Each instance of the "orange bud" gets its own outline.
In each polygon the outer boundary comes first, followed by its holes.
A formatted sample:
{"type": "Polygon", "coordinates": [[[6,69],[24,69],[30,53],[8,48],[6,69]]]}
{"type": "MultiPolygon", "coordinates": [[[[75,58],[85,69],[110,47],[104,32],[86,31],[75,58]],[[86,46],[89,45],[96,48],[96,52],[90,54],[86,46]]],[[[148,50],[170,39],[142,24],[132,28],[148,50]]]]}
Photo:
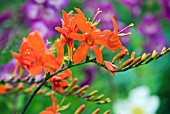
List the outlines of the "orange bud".
{"type": "Polygon", "coordinates": [[[82,105],[76,110],[74,114],[79,114],[84,110],[85,106],[84,104],[82,105]]]}
{"type": "Polygon", "coordinates": [[[115,75],[115,70],[117,67],[115,65],[108,61],[104,61],[104,64],[105,66],[111,74],[115,75]]]}

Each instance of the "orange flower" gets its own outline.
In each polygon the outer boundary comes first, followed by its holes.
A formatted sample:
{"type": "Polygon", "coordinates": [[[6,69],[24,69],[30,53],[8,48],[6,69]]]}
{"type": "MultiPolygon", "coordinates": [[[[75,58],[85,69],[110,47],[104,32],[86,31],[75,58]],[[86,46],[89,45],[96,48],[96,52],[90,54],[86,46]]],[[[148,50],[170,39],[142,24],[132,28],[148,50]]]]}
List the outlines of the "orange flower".
{"type": "Polygon", "coordinates": [[[50,93],[51,97],[53,105],[53,106],[48,107],[43,111],[39,113],[41,114],[59,114],[57,110],[57,106],[56,99],[54,95],[54,94],[51,93],[51,95],[50,93]]]}
{"type": "Polygon", "coordinates": [[[67,69],[68,70],[64,70],[61,74],[57,74],[57,75],[52,77],[51,79],[52,85],[52,89],[54,90],[58,90],[61,94],[63,92],[63,88],[67,87],[68,85],[68,84],[66,80],[66,78],[72,79],[72,72],[71,71],[67,69]]]}
{"type": "Polygon", "coordinates": [[[23,43],[22,43],[20,48],[20,52],[19,54],[14,52],[12,53],[13,57],[17,59],[18,61],[16,65],[14,72],[16,72],[18,65],[18,64],[22,67],[20,68],[24,68],[34,76],[41,74],[43,69],[45,70],[43,71],[49,71],[51,74],[52,70],[53,72],[59,68],[60,68],[60,64],[58,63],[56,58],[55,57],[50,51],[46,49],[46,46],[43,40],[43,39],[38,32],[39,31],[35,31],[29,34],[27,39],[25,38],[23,39],[23,43]]]}
{"type": "Polygon", "coordinates": [[[6,94],[6,87],[1,84],[0,85],[0,95],[6,94]]]}
{"type": "MultiPolygon", "coordinates": [[[[102,37],[102,42],[103,40],[102,44],[103,42],[103,46],[107,47],[108,49],[114,52],[119,48],[126,54],[128,54],[128,50],[123,46],[122,45],[120,41],[119,35],[120,36],[125,36],[130,34],[132,33],[123,34],[125,33],[118,34],[124,30],[124,29],[119,32],[118,31],[118,26],[116,21],[113,16],[111,17],[114,28],[115,29],[111,32],[110,30],[106,30],[102,31],[102,34],[107,38],[102,37]]],[[[133,24],[130,24],[130,25],[125,28],[125,29],[130,26],[133,26],[133,24]]]]}
{"type": "MultiPolygon", "coordinates": [[[[55,27],[56,30],[61,33],[60,40],[61,46],[62,46],[61,50],[62,49],[60,54],[63,54],[64,52],[64,47],[66,43],[68,47],[68,52],[69,60],[73,61],[72,60],[72,57],[74,44],[73,39],[71,39],[68,35],[72,32],[76,32],[78,31],[78,27],[76,26],[74,18],[72,17],[72,13],[71,11],[68,15],[64,10],[62,11],[63,19],[62,21],[61,19],[62,23],[62,28],[58,27],[55,27]]],[[[62,60],[64,57],[64,55],[59,55],[62,56],[62,60]]]]}
{"type": "Polygon", "coordinates": [[[111,74],[115,75],[115,70],[117,67],[115,65],[108,61],[104,61],[104,64],[105,66],[111,74]]]}
{"type": "Polygon", "coordinates": [[[77,8],[74,9],[79,13],[74,15],[74,19],[76,20],[77,25],[81,32],[83,32],[83,34],[81,34],[74,32],[70,33],[69,36],[70,37],[74,40],[78,40],[82,42],[82,44],[78,47],[73,56],[73,60],[75,63],[79,63],[79,62],[83,61],[89,51],[89,50],[91,46],[93,50],[96,57],[96,59],[98,63],[102,63],[102,54],[100,50],[97,45],[98,45],[99,40],[101,42],[102,42],[100,38],[101,33],[100,29],[95,28],[94,23],[93,25],[90,21],[89,23],[81,10],[77,8]]]}

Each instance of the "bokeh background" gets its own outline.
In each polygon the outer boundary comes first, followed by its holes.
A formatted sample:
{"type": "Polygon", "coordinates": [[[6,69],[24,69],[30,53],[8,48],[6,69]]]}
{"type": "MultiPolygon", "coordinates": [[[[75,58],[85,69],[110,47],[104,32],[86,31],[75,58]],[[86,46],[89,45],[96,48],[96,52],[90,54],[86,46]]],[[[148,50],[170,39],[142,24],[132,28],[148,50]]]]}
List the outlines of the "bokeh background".
{"type": "MultiPolygon", "coordinates": [[[[80,8],[86,13],[86,17],[93,18],[98,8],[103,11],[96,17],[102,20],[98,26],[103,30],[107,28],[108,29],[113,30],[113,28],[110,16],[114,15],[118,23],[120,30],[133,22],[135,26],[123,31],[126,33],[130,31],[132,35],[120,38],[123,44],[130,52],[135,51],[138,56],[145,52],[147,53],[152,52],[155,48],[159,53],[164,46],[168,48],[170,44],[170,0],[0,0],[1,4],[0,5],[0,78],[5,77],[7,78],[11,76],[15,63],[10,52],[18,52],[23,37],[27,37],[28,33],[35,30],[39,30],[45,41],[47,40],[52,42],[59,37],[59,33],[54,28],[61,25],[60,19],[62,18],[61,13],[62,9],[68,12],[76,7],[80,8]]],[[[91,86],[89,92],[93,90],[99,90],[99,93],[104,93],[106,97],[110,97],[112,99],[112,103],[102,105],[98,105],[78,98],[71,97],[67,97],[65,104],[71,102],[70,108],[60,113],[65,114],[70,114],[74,112],[79,105],[86,104],[86,109],[83,113],[88,114],[98,107],[101,108],[101,113],[107,110],[111,110],[111,114],[170,114],[170,63],[170,54],[166,54],[165,56],[146,65],[120,73],[117,73],[116,76],[112,76],[109,72],[93,64],[88,64],[77,67],[71,69],[73,73],[73,77],[78,77],[80,86],[81,85],[89,84],[91,86]]],[[[13,93],[0,96],[0,111],[4,114],[10,114],[21,111],[24,105],[31,94],[25,94],[18,92],[20,93],[13,93]]],[[[35,97],[25,114],[36,114],[42,111],[48,106],[52,105],[50,97],[40,95],[35,97]]],[[[114,54],[104,49],[103,54],[105,60],[110,60],[113,58],[114,54]]],[[[57,102],[61,101],[62,97],[61,95],[57,94],[57,102]]]]}

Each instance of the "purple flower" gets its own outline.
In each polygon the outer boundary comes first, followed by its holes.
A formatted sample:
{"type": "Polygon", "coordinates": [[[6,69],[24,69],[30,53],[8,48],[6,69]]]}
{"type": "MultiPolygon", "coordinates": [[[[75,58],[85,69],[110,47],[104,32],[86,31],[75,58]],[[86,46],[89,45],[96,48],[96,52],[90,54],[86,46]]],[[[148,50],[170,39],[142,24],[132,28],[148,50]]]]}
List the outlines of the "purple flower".
{"type": "Polygon", "coordinates": [[[96,75],[96,71],[98,70],[96,66],[92,66],[85,68],[83,71],[85,75],[86,76],[84,81],[81,83],[81,87],[85,85],[88,85],[92,83],[94,78],[96,75]]]}
{"type": "Polygon", "coordinates": [[[3,12],[0,16],[0,25],[5,21],[10,18],[11,15],[9,11],[7,11],[3,12]]]}
{"type": "Polygon", "coordinates": [[[17,60],[13,59],[6,65],[1,65],[0,68],[0,79],[6,81],[10,80],[12,77],[13,72],[15,67],[16,61],[17,60]]]}
{"type": "Polygon", "coordinates": [[[132,14],[136,17],[140,15],[141,11],[140,7],[142,4],[144,0],[120,0],[120,2],[131,10],[132,14]]]}
{"type": "Polygon", "coordinates": [[[102,12],[103,13],[100,13],[98,17],[102,20],[100,21],[102,29],[102,30],[107,29],[113,30],[113,25],[108,23],[112,23],[111,18],[111,16],[114,16],[116,19],[118,17],[113,6],[110,2],[101,2],[100,5],[100,7],[99,7],[102,12]]]}
{"type": "Polygon", "coordinates": [[[50,6],[53,6],[56,10],[60,11],[61,10],[67,6],[69,2],[69,0],[47,0],[47,4],[50,6]]]}
{"type": "Polygon", "coordinates": [[[148,14],[144,16],[139,25],[138,29],[141,34],[146,38],[146,43],[144,47],[149,51],[151,51],[155,49],[157,49],[157,51],[160,51],[166,44],[165,38],[162,32],[161,27],[157,18],[154,16],[150,14],[148,14]]]}
{"type": "Polygon", "coordinates": [[[2,50],[6,47],[9,40],[10,30],[5,30],[0,37],[0,50],[2,50]]]}
{"type": "Polygon", "coordinates": [[[89,16],[94,16],[96,14],[98,7],[99,9],[99,4],[98,0],[86,0],[84,4],[84,8],[87,13],[91,15],[89,16]]]}
{"type": "Polygon", "coordinates": [[[24,19],[29,26],[31,30],[31,31],[36,30],[38,30],[44,39],[45,41],[48,38],[52,37],[56,31],[54,30],[55,26],[61,26],[60,20],[60,16],[58,10],[53,4],[52,6],[52,2],[54,2],[59,3],[55,6],[59,7],[61,4],[61,8],[63,8],[66,4],[64,5],[62,1],[46,0],[29,0],[25,5],[23,8],[23,11],[24,19]]]}
{"type": "Polygon", "coordinates": [[[158,50],[156,51],[161,52],[162,48],[167,46],[165,38],[163,34],[162,33],[158,33],[156,34],[155,34],[149,37],[145,37],[147,38],[146,44],[145,42],[144,48],[150,52],[152,52],[154,50],[158,50]]]}
{"type": "Polygon", "coordinates": [[[46,0],[32,0],[35,2],[39,4],[42,4],[46,2],[46,0]]]}
{"type": "Polygon", "coordinates": [[[170,12],[169,14],[170,8],[170,0],[160,0],[160,4],[161,4],[163,10],[162,15],[164,18],[170,20],[170,12]]]}
{"type": "Polygon", "coordinates": [[[139,25],[139,32],[144,35],[146,36],[150,36],[160,32],[161,31],[161,27],[159,23],[157,18],[154,16],[150,14],[146,14],[142,19],[139,25]]]}
{"type": "Polygon", "coordinates": [[[32,32],[33,31],[38,30],[41,35],[44,39],[44,41],[47,41],[45,40],[53,35],[53,34],[49,29],[45,22],[41,21],[34,21],[32,22],[31,22],[29,26],[30,26],[32,32]]]}
{"type": "Polygon", "coordinates": [[[40,5],[33,2],[29,2],[25,4],[23,8],[23,11],[24,19],[27,21],[40,19],[40,15],[41,7],[40,5]]]}

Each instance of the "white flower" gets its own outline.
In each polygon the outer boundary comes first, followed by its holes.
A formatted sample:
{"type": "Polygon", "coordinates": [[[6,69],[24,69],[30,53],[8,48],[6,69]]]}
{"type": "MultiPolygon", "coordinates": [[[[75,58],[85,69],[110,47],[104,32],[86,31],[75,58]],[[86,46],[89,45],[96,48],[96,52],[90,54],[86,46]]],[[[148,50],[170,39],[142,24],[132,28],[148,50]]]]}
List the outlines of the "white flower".
{"type": "Polygon", "coordinates": [[[159,97],[157,96],[150,96],[150,92],[148,88],[145,86],[140,86],[142,87],[138,87],[132,90],[129,95],[128,99],[124,100],[119,100],[115,101],[114,106],[113,104],[113,109],[115,113],[116,114],[155,114],[156,111],[159,106],[159,97]]]}

